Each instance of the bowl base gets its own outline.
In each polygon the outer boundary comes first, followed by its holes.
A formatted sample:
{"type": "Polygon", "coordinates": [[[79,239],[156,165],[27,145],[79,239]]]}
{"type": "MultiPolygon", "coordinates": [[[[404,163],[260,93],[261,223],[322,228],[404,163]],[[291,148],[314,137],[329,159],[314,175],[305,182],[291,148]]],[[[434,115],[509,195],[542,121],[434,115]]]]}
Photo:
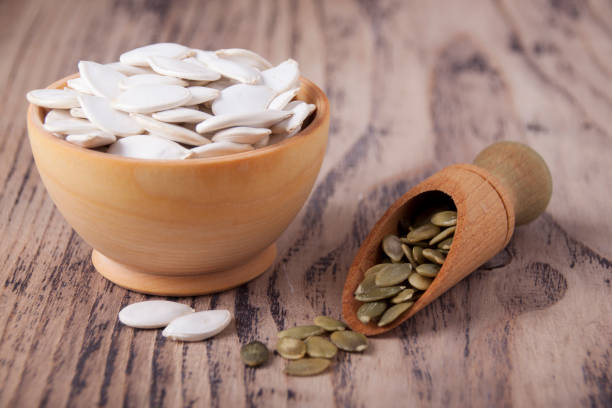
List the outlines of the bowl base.
{"type": "Polygon", "coordinates": [[[119,263],[110,259],[94,249],[92,253],[92,262],[98,272],[107,279],[116,284],[127,289],[141,293],[168,296],[187,296],[208,294],[223,291],[240,285],[251,280],[265,272],[273,263],[276,256],[276,245],[273,244],[244,264],[227,270],[197,275],[179,276],[170,276],[155,274],[119,263]]]}

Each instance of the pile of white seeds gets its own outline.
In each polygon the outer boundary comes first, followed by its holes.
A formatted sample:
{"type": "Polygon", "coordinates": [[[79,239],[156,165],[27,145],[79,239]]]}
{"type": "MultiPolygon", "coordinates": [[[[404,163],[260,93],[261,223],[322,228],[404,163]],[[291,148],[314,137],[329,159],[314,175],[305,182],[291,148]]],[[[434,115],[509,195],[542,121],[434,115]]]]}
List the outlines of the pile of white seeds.
{"type": "Polygon", "coordinates": [[[157,43],[122,53],[119,62],[104,64],[81,60],[78,65],[80,77],[69,80],[65,89],[41,89],[30,91],[26,96],[30,103],[49,109],[44,120],[44,128],[56,136],[76,145],[126,157],[150,159],[179,159],[212,157],[248,151],[274,143],[296,134],[315,109],[314,105],[294,99],[300,88],[298,63],[291,59],[274,66],[258,54],[244,49],[225,49],[214,51],[204,51],[173,43],[157,43]]]}

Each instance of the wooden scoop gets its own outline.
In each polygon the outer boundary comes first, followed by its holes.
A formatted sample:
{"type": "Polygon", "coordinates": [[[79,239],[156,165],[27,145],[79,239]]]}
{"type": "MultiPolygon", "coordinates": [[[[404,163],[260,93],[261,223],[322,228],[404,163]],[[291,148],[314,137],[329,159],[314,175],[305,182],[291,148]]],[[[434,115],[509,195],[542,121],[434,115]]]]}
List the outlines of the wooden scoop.
{"type": "Polygon", "coordinates": [[[477,156],[473,164],[458,164],[447,167],[420,183],[396,201],[377,222],[360,248],[350,268],[343,291],[343,317],[351,328],[366,335],[376,335],[393,329],[422,309],[503,249],[508,243],[514,231],[514,226],[528,223],[538,217],[545,209],[551,197],[552,183],[550,171],[541,156],[527,145],[514,142],[499,142],[488,147],[477,156]],[[354,299],[354,293],[368,268],[382,261],[381,241],[387,234],[397,234],[399,220],[450,199],[457,208],[457,225],[451,248],[441,269],[431,285],[410,309],[388,326],[378,327],[375,323],[363,324],[357,319],[356,312],[363,303],[354,299]]]}

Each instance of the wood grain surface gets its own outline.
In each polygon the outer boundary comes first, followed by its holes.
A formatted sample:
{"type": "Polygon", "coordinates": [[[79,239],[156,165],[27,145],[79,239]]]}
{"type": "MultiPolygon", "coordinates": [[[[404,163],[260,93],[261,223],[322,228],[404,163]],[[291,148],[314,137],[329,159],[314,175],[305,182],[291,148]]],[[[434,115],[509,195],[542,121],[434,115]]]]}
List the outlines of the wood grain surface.
{"type": "Polygon", "coordinates": [[[329,406],[352,407],[441,406],[612,407],[612,218],[609,211],[612,198],[612,2],[603,0],[393,1],[261,1],[134,0],[130,1],[4,0],[0,2],[0,289],[0,407],[123,406],[214,407],[329,406]],[[34,164],[25,132],[26,90],[43,87],[75,70],[79,59],[111,62],[124,50],[155,41],[174,41],[201,48],[247,47],[277,63],[291,56],[300,62],[303,74],[321,86],[330,98],[332,114],[329,148],[320,176],[307,204],[278,242],[279,255],[273,268],[251,283],[217,295],[180,299],[197,309],[228,308],[236,319],[222,334],[207,342],[184,344],[165,340],[159,331],[133,330],[117,323],[117,312],[127,304],[149,298],[114,286],[97,274],[90,263],[90,249],[69,227],[46,194],[34,164]],[[526,142],[542,154],[553,172],[553,198],[545,214],[530,225],[518,228],[509,246],[494,259],[393,332],[374,338],[364,355],[340,354],[327,374],[311,378],[289,378],[282,374],[283,361],[278,356],[259,370],[244,368],[239,359],[239,346],[255,338],[273,347],[277,330],[307,322],[320,313],[340,317],[342,288],[349,264],[372,224],[397,197],[430,174],[454,162],[469,162],[486,145],[501,138],[526,142]]]}

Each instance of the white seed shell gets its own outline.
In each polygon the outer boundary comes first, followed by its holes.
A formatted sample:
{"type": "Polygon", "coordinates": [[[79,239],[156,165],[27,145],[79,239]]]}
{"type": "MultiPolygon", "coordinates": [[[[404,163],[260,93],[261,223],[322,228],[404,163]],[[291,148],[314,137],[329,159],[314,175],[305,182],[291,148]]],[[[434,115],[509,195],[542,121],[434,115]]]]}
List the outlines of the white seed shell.
{"type": "Polygon", "coordinates": [[[191,145],[198,146],[210,143],[210,140],[204,137],[199,134],[184,127],[162,122],[145,115],[135,114],[130,115],[145,129],[148,131],[166,139],[191,145]]]}
{"type": "Polygon", "coordinates": [[[298,64],[294,59],[290,59],[280,64],[275,67],[262,71],[261,75],[263,79],[263,84],[275,90],[276,93],[279,94],[288,90],[291,88],[295,87],[299,80],[299,69],[298,64]]]}
{"type": "Polygon", "coordinates": [[[187,106],[198,105],[202,103],[210,101],[216,99],[220,94],[219,90],[213,88],[201,86],[193,86],[186,88],[191,94],[191,98],[184,104],[187,106]]]}
{"type": "Polygon", "coordinates": [[[156,43],[131,50],[121,54],[119,59],[121,63],[130,65],[141,66],[148,66],[147,58],[154,56],[161,56],[179,59],[189,55],[190,53],[190,49],[180,44],[172,43],[156,43]]]}
{"type": "Polygon", "coordinates": [[[271,110],[264,110],[264,111],[233,114],[221,115],[214,116],[199,123],[196,127],[196,131],[199,133],[206,133],[230,127],[238,126],[259,127],[268,127],[285,119],[292,115],[292,112],[271,110]]]}
{"type": "Polygon", "coordinates": [[[160,121],[170,123],[198,123],[213,116],[205,112],[195,109],[183,107],[173,108],[175,109],[166,110],[154,113],[152,115],[153,118],[160,121]]]}
{"type": "Polygon", "coordinates": [[[257,85],[237,84],[226,88],[221,91],[219,95],[212,104],[212,110],[213,114],[218,115],[234,114],[261,111],[266,109],[274,97],[274,91],[267,86],[257,85]]]}
{"type": "Polygon", "coordinates": [[[163,330],[162,335],[173,340],[186,341],[199,341],[214,336],[219,333],[227,327],[231,321],[231,313],[227,310],[209,310],[186,315],[176,318],[163,330]]]}
{"type": "Polygon", "coordinates": [[[44,119],[44,123],[49,123],[60,120],[71,119],[72,117],[69,110],[61,109],[51,109],[53,110],[49,110],[44,119]]]}
{"type": "Polygon", "coordinates": [[[178,78],[166,76],[155,74],[141,74],[139,75],[134,75],[126,78],[118,85],[122,89],[127,89],[135,86],[146,85],[168,85],[187,86],[188,82],[184,80],[178,78]]]}
{"type": "Polygon", "coordinates": [[[79,77],[76,78],[68,79],[67,83],[68,87],[80,93],[93,94],[93,92],[88,83],[83,78],[79,77]]]}
{"type": "Polygon", "coordinates": [[[107,132],[117,136],[123,136],[134,135],[142,132],[143,128],[127,114],[116,110],[111,107],[108,99],[101,97],[82,94],[78,96],[78,100],[89,121],[99,128],[107,132]]]}
{"type": "Polygon", "coordinates": [[[174,142],[165,138],[160,137],[153,135],[135,135],[119,139],[108,148],[107,153],[127,157],[143,159],[180,160],[190,157],[192,154],[189,150],[174,142]]]}
{"type": "Polygon", "coordinates": [[[224,141],[229,142],[247,144],[254,144],[259,142],[266,137],[270,135],[271,131],[265,128],[239,127],[233,127],[217,132],[212,138],[212,142],[220,142],[224,141]]]}
{"type": "Polygon", "coordinates": [[[131,304],[123,308],[119,313],[119,320],[124,324],[131,327],[140,328],[159,328],[167,326],[173,320],[184,315],[194,313],[193,309],[187,305],[175,302],[160,300],[150,300],[131,304]]]}
{"type": "Polygon", "coordinates": [[[66,134],[87,133],[98,130],[95,125],[86,120],[75,118],[70,118],[68,119],[58,120],[43,124],[43,128],[49,132],[66,134]]]}
{"type": "Polygon", "coordinates": [[[127,76],[142,74],[150,74],[154,72],[148,67],[140,67],[124,64],[120,62],[109,63],[105,64],[106,66],[115,70],[127,76]]]}
{"type": "Polygon", "coordinates": [[[267,108],[277,110],[281,110],[285,109],[287,105],[298,93],[300,88],[292,88],[280,94],[275,97],[270,103],[267,108]]]}
{"type": "Polygon", "coordinates": [[[180,106],[191,99],[191,93],[184,87],[173,85],[142,85],[129,88],[118,96],[111,102],[111,106],[116,109],[132,113],[150,113],[169,109],[180,106]]]}
{"type": "Polygon", "coordinates": [[[316,106],[312,104],[308,104],[302,101],[292,101],[287,106],[286,111],[292,112],[292,116],[289,118],[272,126],[272,132],[277,133],[293,135],[301,129],[303,123],[310,114],[315,110],[316,106]]]}
{"type": "Polygon", "coordinates": [[[171,76],[190,80],[207,81],[213,81],[219,79],[221,74],[208,68],[202,64],[195,64],[171,58],[159,56],[155,56],[153,57],[149,57],[147,61],[152,69],[159,74],[171,76]]]}
{"type": "Polygon", "coordinates": [[[270,135],[266,136],[258,142],[254,144],[253,143],[253,147],[257,149],[258,148],[264,147],[268,145],[270,141],[270,135]]]}
{"type": "Polygon", "coordinates": [[[232,143],[232,142],[223,141],[221,142],[217,142],[202,146],[197,147],[191,149],[192,154],[191,158],[204,158],[222,156],[231,154],[244,152],[253,150],[253,147],[247,144],[232,143]]]}
{"type": "Polygon", "coordinates": [[[87,119],[87,117],[81,107],[76,107],[78,108],[71,108],[70,111],[69,110],[71,116],[77,118],[87,119]]]}
{"type": "Polygon", "coordinates": [[[72,90],[66,89],[62,90],[56,89],[39,89],[28,92],[26,95],[27,100],[31,103],[42,107],[49,108],[69,109],[74,107],[78,107],[79,103],[77,99],[77,93],[72,90]]]}
{"type": "Polygon", "coordinates": [[[267,60],[260,55],[252,51],[246,49],[236,48],[230,49],[221,49],[216,51],[215,54],[219,57],[241,64],[250,66],[259,70],[263,70],[271,68],[272,64],[267,60]]]}
{"type": "Polygon", "coordinates": [[[117,139],[114,135],[101,131],[95,131],[95,132],[79,134],[71,134],[66,136],[65,140],[76,145],[87,148],[94,148],[103,146],[108,145],[115,142],[117,139]]]}
{"type": "Polygon", "coordinates": [[[94,95],[104,97],[111,99],[119,95],[121,92],[119,85],[123,80],[129,78],[113,69],[102,64],[90,61],[79,61],[78,67],[81,78],[86,82],[94,95]]]}
{"type": "Polygon", "coordinates": [[[228,59],[220,58],[214,53],[213,52],[196,52],[196,58],[203,63],[209,68],[219,73],[223,76],[246,84],[255,84],[261,82],[262,78],[262,74],[256,69],[250,66],[237,63],[228,59]]]}

